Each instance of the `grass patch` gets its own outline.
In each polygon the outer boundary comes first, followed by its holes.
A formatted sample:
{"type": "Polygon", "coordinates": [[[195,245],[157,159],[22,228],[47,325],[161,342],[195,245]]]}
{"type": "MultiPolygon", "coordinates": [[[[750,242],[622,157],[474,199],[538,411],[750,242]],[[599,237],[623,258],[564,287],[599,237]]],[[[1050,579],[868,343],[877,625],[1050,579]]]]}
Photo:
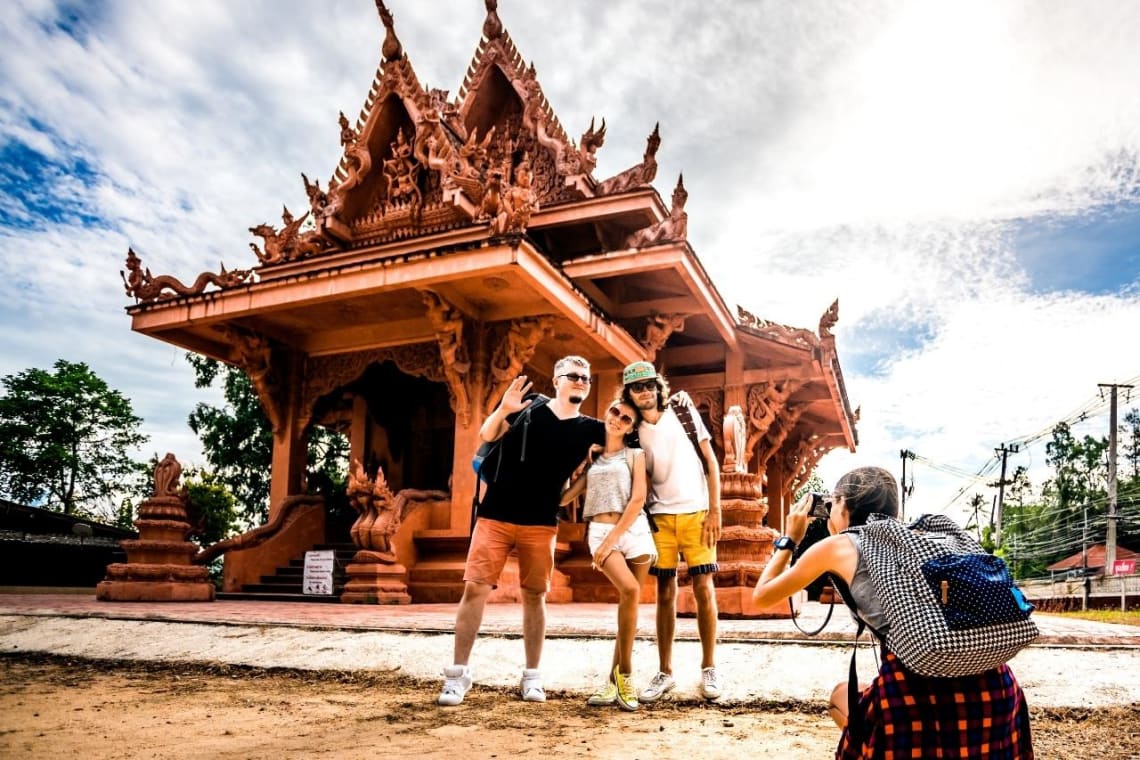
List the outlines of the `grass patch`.
{"type": "Polygon", "coordinates": [[[1140,626],[1140,608],[1126,611],[1102,609],[1092,609],[1086,611],[1074,610],[1076,611],[1049,612],[1045,614],[1082,619],[1098,622],[1136,626],[1140,626]]]}

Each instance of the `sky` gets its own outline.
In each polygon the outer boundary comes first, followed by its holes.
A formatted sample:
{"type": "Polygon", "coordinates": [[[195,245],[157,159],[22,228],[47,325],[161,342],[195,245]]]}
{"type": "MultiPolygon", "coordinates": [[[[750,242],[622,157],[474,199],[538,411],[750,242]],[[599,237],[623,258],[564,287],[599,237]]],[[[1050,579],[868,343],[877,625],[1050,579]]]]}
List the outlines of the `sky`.
{"type": "MultiPolygon", "coordinates": [[[[837,345],[850,401],[861,410],[858,452],[834,451],[819,466],[826,484],[854,466],[880,464],[899,474],[902,449],[915,452],[907,513],[959,511],[973,492],[992,498],[997,446],[1022,441],[1008,467],[1027,466],[1036,486],[1044,479],[1046,434],[1058,420],[1074,420],[1078,434],[1108,435],[1108,413],[1098,383],[1140,383],[1140,12],[1140,2],[977,2],[577,0],[559,4],[501,0],[498,13],[568,133],[578,136],[595,116],[608,124],[595,175],[603,179],[639,161],[649,132],[660,122],[657,187],[666,199],[681,172],[688,191],[689,239],[725,299],[769,320],[813,329],[832,300],[840,299],[837,345]]],[[[383,28],[369,0],[99,1],[7,0],[0,13],[0,375],[80,360],[132,401],[151,440],[142,455],[172,451],[185,463],[203,464],[201,447],[185,421],[196,402],[219,403],[218,391],[197,390],[181,350],[131,332],[120,275],[129,244],[152,270],[191,281],[202,271],[253,265],[248,227],[306,206],[300,173],[327,179],[341,156],[337,112],[358,115],[379,62],[383,28]]],[[[398,35],[422,83],[456,92],[476,48],[485,12],[480,0],[389,0],[398,35]]],[[[1121,414],[1140,403],[1135,394],[1120,399],[1121,414]]]]}

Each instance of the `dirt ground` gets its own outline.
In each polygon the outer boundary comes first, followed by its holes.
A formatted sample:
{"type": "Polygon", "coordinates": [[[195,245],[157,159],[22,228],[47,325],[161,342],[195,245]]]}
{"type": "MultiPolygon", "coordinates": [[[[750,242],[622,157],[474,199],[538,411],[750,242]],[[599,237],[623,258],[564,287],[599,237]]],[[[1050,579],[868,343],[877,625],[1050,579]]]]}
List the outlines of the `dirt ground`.
{"type": "MultiPolygon", "coordinates": [[[[550,693],[547,704],[523,704],[507,691],[476,686],[461,707],[443,709],[434,704],[437,684],[414,681],[397,673],[293,671],[79,660],[42,656],[0,656],[0,758],[263,758],[320,757],[589,758],[635,759],[777,757],[785,759],[831,757],[838,733],[818,704],[724,706],[665,702],[628,714],[615,708],[588,708],[581,697],[550,693]]],[[[1140,705],[1123,709],[1034,711],[1033,726],[1038,758],[1140,758],[1140,705]]]]}

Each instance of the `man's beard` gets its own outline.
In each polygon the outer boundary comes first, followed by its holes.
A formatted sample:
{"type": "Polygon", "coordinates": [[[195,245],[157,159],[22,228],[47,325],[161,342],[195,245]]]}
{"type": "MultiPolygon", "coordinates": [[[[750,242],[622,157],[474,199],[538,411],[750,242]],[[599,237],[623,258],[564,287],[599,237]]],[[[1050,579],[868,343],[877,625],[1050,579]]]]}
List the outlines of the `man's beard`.
{"type": "Polygon", "coordinates": [[[584,396],[576,395],[569,396],[569,401],[573,404],[581,404],[584,400],[584,396]]]}
{"type": "Polygon", "coordinates": [[[651,410],[656,409],[658,405],[656,395],[647,399],[634,402],[638,409],[643,410],[651,410]]]}

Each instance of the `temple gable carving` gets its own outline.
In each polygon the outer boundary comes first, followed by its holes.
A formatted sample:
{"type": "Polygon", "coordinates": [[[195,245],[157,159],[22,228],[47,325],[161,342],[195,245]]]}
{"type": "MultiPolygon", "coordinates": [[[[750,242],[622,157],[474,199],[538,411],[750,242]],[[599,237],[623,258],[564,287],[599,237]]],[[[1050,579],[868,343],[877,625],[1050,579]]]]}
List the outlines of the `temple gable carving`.
{"type": "MultiPolygon", "coordinates": [[[[250,245],[260,266],[271,266],[350,248],[487,222],[489,237],[522,236],[536,212],[544,205],[647,188],[656,176],[660,131],[655,125],[640,163],[600,182],[592,176],[608,127],[592,118],[577,144],[569,138],[542,90],[534,65],[525,63],[498,16],[496,3],[487,1],[483,35],[455,100],[444,90],[423,87],[396,33],[394,17],[382,0],[375,1],[384,30],[380,61],[369,93],[355,123],[341,112],[338,119],[342,157],[326,185],[301,175],[310,211],[296,218],[286,212],[281,229],[264,223],[249,229],[264,242],[250,245]]],[[[686,239],[685,188],[679,181],[669,218],[633,235],[626,245],[633,247],[686,239]]]]}

